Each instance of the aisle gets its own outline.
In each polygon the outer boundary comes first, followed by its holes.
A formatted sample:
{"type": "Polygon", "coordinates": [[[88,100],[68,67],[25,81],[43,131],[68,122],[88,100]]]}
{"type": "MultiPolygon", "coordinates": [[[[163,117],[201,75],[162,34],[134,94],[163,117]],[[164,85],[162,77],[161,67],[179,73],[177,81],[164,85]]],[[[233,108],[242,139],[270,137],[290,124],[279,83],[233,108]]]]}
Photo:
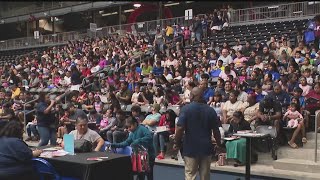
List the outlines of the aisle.
{"type": "MultiPolygon", "coordinates": [[[[184,180],[184,169],[180,167],[172,166],[155,165],[154,170],[154,180],[184,180]]],[[[213,174],[211,171],[210,178],[210,179],[219,180],[244,180],[244,177],[233,175],[218,173],[214,172],[213,174]]],[[[251,178],[251,180],[262,180],[271,179],[275,180],[275,178],[261,178],[255,177],[257,178],[251,178]]],[[[199,180],[199,177],[197,177],[197,180],[199,180]]]]}

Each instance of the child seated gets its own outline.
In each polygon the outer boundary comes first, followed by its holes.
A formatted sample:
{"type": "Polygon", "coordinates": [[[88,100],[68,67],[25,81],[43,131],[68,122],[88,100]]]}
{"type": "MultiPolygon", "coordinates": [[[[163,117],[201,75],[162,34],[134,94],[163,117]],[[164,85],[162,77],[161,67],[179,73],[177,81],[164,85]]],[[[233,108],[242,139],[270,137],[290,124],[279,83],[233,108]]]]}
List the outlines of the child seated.
{"type": "Polygon", "coordinates": [[[288,124],[287,122],[287,127],[294,128],[296,128],[298,126],[299,122],[300,121],[304,118],[303,117],[300,112],[296,109],[298,109],[298,104],[295,103],[291,103],[287,111],[284,115],[284,119],[286,120],[289,119],[288,124]]]}

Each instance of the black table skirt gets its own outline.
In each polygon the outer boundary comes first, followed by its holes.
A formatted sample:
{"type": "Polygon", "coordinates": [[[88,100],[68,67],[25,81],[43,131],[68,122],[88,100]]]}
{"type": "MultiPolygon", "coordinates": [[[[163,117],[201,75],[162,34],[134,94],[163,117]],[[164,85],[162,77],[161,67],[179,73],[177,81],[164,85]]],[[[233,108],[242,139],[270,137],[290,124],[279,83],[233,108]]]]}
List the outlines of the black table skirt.
{"type": "Polygon", "coordinates": [[[132,180],[133,176],[131,164],[131,160],[130,156],[126,156],[118,154],[109,153],[103,152],[93,152],[89,153],[78,153],[75,155],[67,155],[62,157],[46,158],[45,159],[52,164],[60,176],[74,177],[79,178],[82,180],[99,180],[103,179],[118,180],[132,180]],[[107,159],[103,159],[103,161],[89,161],[86,159],[91,157],[108,157],[107,159]]]}

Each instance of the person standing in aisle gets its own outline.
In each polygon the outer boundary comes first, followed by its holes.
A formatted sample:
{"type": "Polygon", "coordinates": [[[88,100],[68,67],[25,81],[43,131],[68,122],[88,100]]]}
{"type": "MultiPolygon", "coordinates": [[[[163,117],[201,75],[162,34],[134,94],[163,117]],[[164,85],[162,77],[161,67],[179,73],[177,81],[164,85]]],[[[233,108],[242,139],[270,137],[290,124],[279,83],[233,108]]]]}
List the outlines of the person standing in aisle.
{"type": "Polygon", "coordinates": [[[218,147],[222,146],[221,145],[221,135],[220,135],[217,115],[214,109],[207,105],[203,98],[203,89],[196,87],[192,89],[190,96],[191,103],[183,107],[180,112],[179,119],[177,125],[174,144],[174,149],[180,149],[182,144],[182,138],[184,135],[183,142],[183,150],[182,155],[184,156],[185,166],[185,180],[195,180],[197,172],[198,170],[200,175],[200,180],[210,180],[210,170],[211,158],[213,154],[213,146],[211,138],[213,133],[218,147]]]}

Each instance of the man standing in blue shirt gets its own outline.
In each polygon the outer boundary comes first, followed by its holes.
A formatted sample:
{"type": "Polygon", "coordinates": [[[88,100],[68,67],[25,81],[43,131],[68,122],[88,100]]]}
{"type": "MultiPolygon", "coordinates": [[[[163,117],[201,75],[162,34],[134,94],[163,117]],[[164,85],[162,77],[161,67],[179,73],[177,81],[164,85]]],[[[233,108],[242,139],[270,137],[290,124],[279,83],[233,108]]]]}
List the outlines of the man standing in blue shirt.
{"type": "Polygon", "coordinates": [[[180,149],[182,142],[182,138],[184,134],[183,143],[183,153],[185,164],[185,180],[194,180],[199,169],[200,180],[210,180],[210,172],[211,156],[213,153],[213,145],[211,139],[213,133],[214,137],[219,148],[221,145],[221,136],[218,127],[218,119],[215,110],[205,103],[203,99],[203,88],[196,87],[191,90],[190,98],[192,102],[181,109],[177,125],[174,144],[174,149],[180,149]]]}

